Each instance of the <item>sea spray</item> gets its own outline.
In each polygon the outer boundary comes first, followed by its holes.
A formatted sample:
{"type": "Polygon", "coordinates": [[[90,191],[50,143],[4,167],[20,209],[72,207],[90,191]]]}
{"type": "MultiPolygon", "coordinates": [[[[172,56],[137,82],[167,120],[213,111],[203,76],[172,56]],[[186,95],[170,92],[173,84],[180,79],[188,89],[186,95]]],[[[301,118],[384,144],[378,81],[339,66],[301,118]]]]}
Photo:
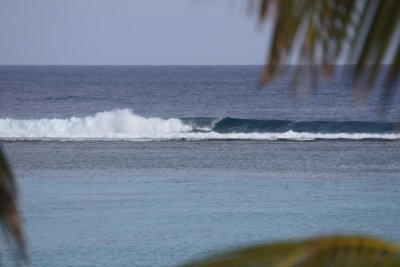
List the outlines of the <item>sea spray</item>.
{"type": "Polygon", "coordinates": [[[161,134],[185,132],[191,131],[192,127],[183,123],[181,120],[173,118],[168,119],[154,118],[146,118],[136,115],[129,109],[117,109],[119,110],[106,111],[97,113],[93,116],[81,117],[73,117],[66,119],[38,119],[28,120],[0,119],[0,137],[3,138],[66,138],[114,138],[142,136],[150,136],[156,134],[161,134]]]}
{"type": "Polygon", "coordinates": [[[291,140],[306,141],[324,139],[337,139],[360,140],[369,139],[392,140],[400,139],[400,134],[395,130],[397,123],[385,122],[349,122],[327,121],[296,122],[280,120],[262,120],[227,118],[172,118],[164,119],[155,117],[147,118],[135,114],[129,109],[118,109],[109,111],[99,112],[92,116],[82,117],[73,117],[66,119],[36,119],[30,120],[0,119],[0,138],[11,140],[122,140],[141,141],[164,140],[277,140],[291,140]]]}

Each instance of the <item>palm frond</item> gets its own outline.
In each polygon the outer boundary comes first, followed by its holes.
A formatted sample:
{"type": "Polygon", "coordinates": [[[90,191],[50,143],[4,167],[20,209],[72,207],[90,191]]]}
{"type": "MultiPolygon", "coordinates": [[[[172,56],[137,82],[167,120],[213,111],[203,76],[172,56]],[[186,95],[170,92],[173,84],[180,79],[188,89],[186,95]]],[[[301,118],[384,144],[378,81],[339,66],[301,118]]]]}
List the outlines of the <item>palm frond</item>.
{"type": "Polygon", "coordinates": [[[265,84],[276,74],[278,65],[288,64],[294,58],[289,56],[297,49],[299,57],[295,58],[296,64],[319,65],[324,65],[327,73],[331,73],[331,66],[337,62],[340,57],[347,53],[347,64],[355,64],[354,79],[354,86],[363,91],[362,95],[368,96],[380,73],[385,76],[386,84],[382,89],[383,105],[387,104],[390,97],[398,85],[398,76],[400,69],[400,41],[398,37],[400,33],[400,1],[394,0],[358,0],[353,1],[343,0],[329,0],[325,1],[315,0],[260,0],[258,7],[259,20],[264,21],[267,17],[272,18],[274,25],[274,31],[272,35],[270,49],[267,53],[268,59],[260,83],[265,84]],[[386,62],[390,64],[389,71],[385,72],[383,66],[386,62]],[[366,85],[359,82],[367,78],[366,85]]]}
{"type": "Polygon", "coordinates": [[[21,220],[18,212],[17,205],[17,192],[16,187],[12,173],[8,166],[1,149],[0,150],[0,224],[6,239],[7,238],[14,241],[8,243],[13,243],[17,246],[17,250],[22,259],[26,259],[25,254],[25,242],[23,233],[21,225],[21,220]]]}
{"type": "Polygon", "coordinates": [[[335,236],[331,237],[318,238],[302,241],[281,243],[265,245],[239,250],[217,255],[204,260],[186,265],[194,267],[238,267],[243,266],[300,267],[311,266],[315,267],[324,266],[356,267],[381,266],[400,266],[400,247],[392,244],[375,239],[355,236],[335,236]]]}

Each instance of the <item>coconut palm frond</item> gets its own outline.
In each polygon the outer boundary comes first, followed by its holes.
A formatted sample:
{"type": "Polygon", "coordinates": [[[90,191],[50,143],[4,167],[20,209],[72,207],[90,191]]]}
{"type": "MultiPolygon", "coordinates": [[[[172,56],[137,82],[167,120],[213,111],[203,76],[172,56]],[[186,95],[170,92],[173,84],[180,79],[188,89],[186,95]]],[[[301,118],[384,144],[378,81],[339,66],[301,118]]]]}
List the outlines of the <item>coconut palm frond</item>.
{"type": "Polygon", "coordinates": [[[214,256],[210,258],[194,263],[188,264],[187,266],[205,267],[250,266],[290,267],[294,266],[298,267],[307,266],[319,267],[320,266],[362,267],[375,266],[400,266],[400,247],[392,244],[375,239],[362,237],[350,236],[336,236],[334,237],[327,237],[295,242],[290,242],[273,244],[244,249],[214,256]]]}
{"type": "Polygon", "coordinates": [[[315,0],[260,0],[258,7],[259,20],[263,21],[267,18],[272,18],[274,32],[271,38],[271,43],[267,63],[260,83],[265,84],[277,71],[277,65],[292,63],[312,65],[311,64],[324,65],[326,71],[331,71],[331,65],[337,63],[339,58],[347,58],[347,64],[355,64],[354,81],[355,86],[363,89],[363,95],[368,95],[379,74],[384,72],[386,84],[382,93],[384,104],[388,102],[388,98],[396,87],[398,83],[397,79],[400,69],[400,1],[394,0],[360,0],[356,1],[340,0],[329,0],[325,1],[315,0]],[[385,72],[384,63],[390,63],[389,70],[385,72]],[[366,84],[361,85],[360,80],[367,80],[366,84]]]}
{"type": "Polygon", "coordinates": [[[25,244],[24,237],[21,225],[21,220],[18,212],[17,205],[17,194],[16,187],[13,176],[7,164],[3,154],[0,149],[0,224],[4,234],[6,238],[12,239],[13,241],[7,243],[14,243],[21,258],[25,259],[25,244]]]}

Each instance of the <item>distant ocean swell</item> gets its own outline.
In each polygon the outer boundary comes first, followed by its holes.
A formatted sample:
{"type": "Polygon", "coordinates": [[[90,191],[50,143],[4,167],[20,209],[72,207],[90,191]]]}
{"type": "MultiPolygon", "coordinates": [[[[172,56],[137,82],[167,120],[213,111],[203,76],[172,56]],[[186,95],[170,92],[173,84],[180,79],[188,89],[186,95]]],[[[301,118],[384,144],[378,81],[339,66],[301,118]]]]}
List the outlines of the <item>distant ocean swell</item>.
{"type": "Polygon", "coordinates": [[[372,139],[393,140],[400,139],[400,134],[397,130],[397,123],[385,122],[350,122],[328,121],[295,122],[280,120],[258,120],[227,118],[218,119],[214,118],[185,118],[181,119],[175,118],[164,119],[160,118],[147,118],[134,114],[129,108],[102,112],[92,116],[82,117],[72,117],[68,119],[47,119],[17,120],[9,118],[0,119],[0,138],[11,140],[121,140],[143,141],[180,139],[189,140],[206,140],[215,139],[238,140],[305,140],[328,139],[346,139],[355,140],[372,139]]]}

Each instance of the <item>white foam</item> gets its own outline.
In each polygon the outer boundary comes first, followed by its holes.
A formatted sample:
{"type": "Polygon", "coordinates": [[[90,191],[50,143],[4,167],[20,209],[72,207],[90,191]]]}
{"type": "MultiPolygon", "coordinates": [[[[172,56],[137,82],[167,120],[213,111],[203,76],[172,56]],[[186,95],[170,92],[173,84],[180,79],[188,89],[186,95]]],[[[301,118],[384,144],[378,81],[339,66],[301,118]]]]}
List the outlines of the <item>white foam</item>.
{"type": "Polygon", "coordinates": [[[320,139],[348,139],[352,140],[373,139],[378,139],[393,140],[400,139],[400,134],[373,134],[361,133],[349,134],[345,133],[331,134],[314,133],[300,132],[293,132],[292,130],[282,133],[223,133],[210,132],[204,133],[195,133],[191,132],[187,133],[155,134],[151,136],[138,136],[125,139],[126,140],[138,141],[151,140],[177,140],[181,139],[188,140],[293,140],[304,141],[320,139]]]}
{"type": "Polygon", "coordinates": [[[129,109],[122,109],[118,110],[108,111],[98,113],[93,116],[81,117],[72,117],[68,119],[38,119],[28,120],[0,119],[0,138],[62,138],[66,139],[81,138],[129,138],[139,136],[150,136],[154,134],[158,134],[175,133],[192,131],[192,127],[184,124],[181,120],[172,118],[168,119],[154,118],[146,118],[136,115],[129,109]]]}
{"type": "Polygon", "coordinates": [[[179,119],[173,118],[168,119],[154,118],[147,118],[136,115],[129,109],[121,109],[97,113],[93,116],[81,117],[72,117],[68,119],[38,119],[30,120],[0,119],[0,138],[10,140],[120,140],[141,141],[164,140],[208,140],[212,139],[219,140],[223,139],[228,140],[298,140],[300,141],[322,139],[348,139],[352,140],[373,139],[395,140],[400,138],[400,133],[383,134],[365,133],[314,133],[289,131],[281,133],[216,133],[207,128],[208,132],[193,132],[195,126],[187,125],[179,119]]]}

